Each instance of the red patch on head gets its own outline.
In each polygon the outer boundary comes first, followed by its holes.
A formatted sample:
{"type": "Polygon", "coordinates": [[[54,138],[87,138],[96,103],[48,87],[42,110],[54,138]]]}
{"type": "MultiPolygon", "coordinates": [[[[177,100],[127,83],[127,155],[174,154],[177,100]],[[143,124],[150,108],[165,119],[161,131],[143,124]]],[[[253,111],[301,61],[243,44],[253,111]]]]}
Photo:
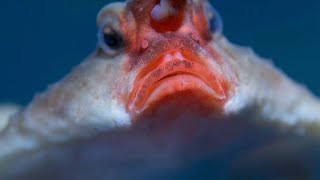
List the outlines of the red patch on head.
{"type": "Polygon", "coordinates": [[[197,5],[193,8],[192,13],[192,21],[194,25],[194,26],[197,30],[203,39],[205,39],[209,41],[212,38],[208,23],[204,13],[203,6],[201,5],[197,5]]]}

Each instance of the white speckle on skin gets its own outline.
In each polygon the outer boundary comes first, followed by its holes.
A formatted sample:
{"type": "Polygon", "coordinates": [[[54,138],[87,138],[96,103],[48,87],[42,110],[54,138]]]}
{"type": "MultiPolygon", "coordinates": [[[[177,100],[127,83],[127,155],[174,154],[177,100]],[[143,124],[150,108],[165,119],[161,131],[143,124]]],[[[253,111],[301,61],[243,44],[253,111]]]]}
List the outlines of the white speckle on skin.
{"type": "Polygon", "coordinates": [[[164,58],[164,62],[169,62],[172,58],[171,54],[166,54],[164,58]]]}
{"type": "Polygon", "coordinates": [[[182,54],[180,52],[176,52],[174,55],[176,59],[177,58],[181,60],[187,59],[185,58],[184,58],[182,54]]]}

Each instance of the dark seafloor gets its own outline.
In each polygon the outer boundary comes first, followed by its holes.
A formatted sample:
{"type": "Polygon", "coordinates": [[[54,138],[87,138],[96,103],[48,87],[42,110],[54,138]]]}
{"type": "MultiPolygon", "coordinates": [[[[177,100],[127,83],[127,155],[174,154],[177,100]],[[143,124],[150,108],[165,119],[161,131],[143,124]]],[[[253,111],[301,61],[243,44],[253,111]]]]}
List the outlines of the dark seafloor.
{"type": "Polygon", "coordinates": [[[257,179],[261,180],[278,179],[320,179],[320,145],[319,141],[320,137],[302,136],[294,128],[290,131],[279,131],[270,126],[263,126],[259,123],[250,122],[245,119],[225,119],[221,120],[203,119],[191,119],[189,115],[165,124],[161,121],[148,121],[149,123],[141,123],[130,129],[118,129],[92,138],[42,149],[8,164],[7,168],[1,169],[0,173],[3,179],[111,179],[243,179],[257,179]]]}
{"type": "MultiPolygon", "coordinates": [[[[50,148],[29,155],[29,159],[22,159],[14,165],[9,164],[5,172],[0,172],[0,179],[10,177],[18,179],[185,179],[320,179],[320,138],[299,135],[294,133],[275,130],[270,126],[264,127],[247,121],[245,117],[241,119],[231,119],[227,121],[211,121],[207,119],[200,119],[186,123],[184,119],[164,130],[156,126],[117,130],[100,135],[94,138],[50,148]],[[42,161],[37,164],[30,165],[28,160],[37,158],[42,161]],[[196,129],[190,134],[188,128],[190,126],[196,129]]],[[[74,66],[80,63],[95,48],[96,42],[96,34],[95,17],[100,8],[109,1],[96,0],[90,1],[75,0],[63,1],[18,0],[14,1],[2,0],[0,4],[0,69],[0,80],[2,84],[0,90],[0,102],[14,102],[24,105],[32,99],[34,93],[44,90],[48,85],[63,77],[74,66]]],[[[253,47],[256,52],[264,57],[272,58],[275,64],[296,80],[305,84],[316,94],[320,95],[319,67],[320,17],[320,0],[297,1],[299,0],[267,1],[243,0],[218,0],[212,2],[224,19],[224,33],[233,43],[253,47]]]]}

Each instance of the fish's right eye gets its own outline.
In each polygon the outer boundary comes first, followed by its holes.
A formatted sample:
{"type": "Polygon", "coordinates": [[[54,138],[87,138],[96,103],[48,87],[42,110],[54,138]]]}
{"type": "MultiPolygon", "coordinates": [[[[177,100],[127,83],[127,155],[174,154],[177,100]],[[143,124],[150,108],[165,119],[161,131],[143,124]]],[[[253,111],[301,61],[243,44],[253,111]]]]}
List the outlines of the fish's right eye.
{"type": "Polygon", "coordinates": [[[98,40],[100,48],[101,48],[106,55],[114,56],[115,55],[119,54],[122,50],[124,46],[124,41],[122,35],[120,31],[119,23],[116,18],[111,16],[106,18],[105,21],[104,25],[101,26],[98,33],[98,40]]]}
{"type": "Polygon", "coordinates": [[[123,40],[120,34],[110,27],[106,27],[103,33],[103,40],[106,46],[107,45],[110,49],[117,50],[121,49],[124,43],[123,44],[123,40]]]}

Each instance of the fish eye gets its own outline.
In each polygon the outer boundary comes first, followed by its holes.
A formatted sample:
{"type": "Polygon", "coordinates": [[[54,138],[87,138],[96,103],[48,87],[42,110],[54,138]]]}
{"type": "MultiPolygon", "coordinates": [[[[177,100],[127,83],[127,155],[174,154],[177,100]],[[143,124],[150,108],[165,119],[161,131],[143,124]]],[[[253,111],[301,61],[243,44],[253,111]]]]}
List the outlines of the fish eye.
{"type": "Polygon", "coordinates": [[[104,25],[102,25],[98,33],[98,39],[100,48],[108,55],[113,56],[118,54],[119,53],[120,53],[124,46],[124,43],[122,35],[119,29],[119,22],[117,22],[116,18],[112,17],[108,17],[110,18],[106,18],[104,25]]]}
{"type": "Polygon", "coordinates": [[[106,27],[103,33],[103,40],[106,45],[110,48],[116,50],[121,48],[123,44],[122,36],[121,38],[120,34],[110,27],[106,27]]]}
{"type": "Polygon", "coordinates": [[[208,2],[204,4],[204,11],[208,24],[209,28],[212,33],[218,34],[222,34],[223,28],[223,23],[220,15],[216,9],[209,3],[208,2]]]}

